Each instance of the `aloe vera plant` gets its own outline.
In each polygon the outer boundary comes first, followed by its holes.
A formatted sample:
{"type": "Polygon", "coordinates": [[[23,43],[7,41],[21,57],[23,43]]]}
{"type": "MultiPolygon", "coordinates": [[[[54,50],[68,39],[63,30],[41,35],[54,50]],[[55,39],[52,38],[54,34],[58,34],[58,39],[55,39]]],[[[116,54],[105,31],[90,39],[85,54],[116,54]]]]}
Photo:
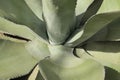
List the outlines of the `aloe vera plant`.
{"type": "Polygon", "coordinates": [[[28,75],[27,80],[31,80],[30,79],[29,76],[36,65],[39,67],[39,71],[36,75],[35,80],[120,80],[120,33],[119,35],[120,27],[120,0],[0,0],[0,80],[10,80],[16,78],[19,80],[26,80],[26,79],[20,79],[21,76],[28,75]]]}

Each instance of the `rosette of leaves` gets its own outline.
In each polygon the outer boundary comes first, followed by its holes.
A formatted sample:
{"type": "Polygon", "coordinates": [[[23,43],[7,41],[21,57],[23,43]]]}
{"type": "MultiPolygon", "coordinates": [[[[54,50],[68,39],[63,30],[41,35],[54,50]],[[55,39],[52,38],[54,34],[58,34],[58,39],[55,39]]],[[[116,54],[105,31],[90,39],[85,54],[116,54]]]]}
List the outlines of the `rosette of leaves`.
{"type": "Polygon", "coordinates": [[[36,75],[35,80],[97,80],[120,80],[120,33],[119,35],[120,27],[120,0],[0,0],[0,80],[11,80],[9,79],[16,80],[13,78],[18,78],[18,80],[30,80],[29,76],[37,64],[39,67],[39,71],[36,75]],[[26,79],[20,78],[19,77],[23,76],[26,75],[26,79]]]}

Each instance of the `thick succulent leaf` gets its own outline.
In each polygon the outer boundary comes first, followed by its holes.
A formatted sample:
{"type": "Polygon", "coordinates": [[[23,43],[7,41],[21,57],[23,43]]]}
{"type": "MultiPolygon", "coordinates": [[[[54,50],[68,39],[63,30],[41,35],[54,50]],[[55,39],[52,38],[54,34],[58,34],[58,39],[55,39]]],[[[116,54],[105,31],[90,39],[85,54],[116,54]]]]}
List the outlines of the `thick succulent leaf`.
{"type": "Polygon", "coordinates": [[[85,1],[81,0],[77,0],[77,3],[75,11],[76,9],[75,13],[76,11],[76,16],[78,16],[85,12],[90,4],[95,0],[83,0],[85,1]]]}
{"type": "MultiPolygon", "coordinates": [[[[3,79],[12,78],[27,74],[36,64],[38,62],[42,59],[43,59],[49,55],[49,52],[47,48],[47,43],[41,38],[37,35],[31,30],[25,26],[21,25],[18,25],[14,23],[4,19],[5,18],[0,18],[0,30],[3,34],[3,35],[2,39],[0,41],[0,79],[3,79]],[[23,37],[28,39],[31,41],[27,41],[23,43],[18,42],[17,40],[19,40],[18,36],[23,38],[23,37]],[[10,36],[6,36],[9,38],[4,39],[4,37],[6,37],[4,34],[5,33],[6,33],[10,35],[13,35],[13,37],[10,36]],[[12,39],[14,39],[15,37],[15,40],[12,39]],[[11,39],[9,39],[10,37],[11,39]],[[9,40],[6,40],[7,39],[9,40]]],[[[0,33],[0,38],[1,38],[1,34],[0,33]]]]}
{"type": "Polygon", "coordinates": [[[0,80],[5,80],[11,78],[13,78],[27,74],[28,74],[37,63],[37,60],[34,59],[25,48],[25,44],[15,43],[13,42],[0,40],[0,80]]]}
{"type": "Polygon", "coordinates": [[[35,80],[45,80],[41,74],[40,71],[39,71],[35,80]]]}
{"type": "MultiPolygon", "coordinates": [[[[64,47],[62,46],[56,46],[52,47],[50,46],[49,48],[51,52],[51,55],[50,59],[42,60],[39,64],[41,73],[42,73],[44,78],[47,80],[96,80],[96,79],[100,80],[104,80],[104,67],[100,64],[95,61],[84,56],[84,57],[79,58],[73,55],[72,50],[73,52],[73,49],[64,47]]],[[[81,52],[83,52],[84,54],[84,52],[81,48],[81,52]]]]}
{"type": "Polygon", "coordinates": [[[68,46],[74,47],[83,42],[87,40],[97,33],[99,31],[104,28],[110,23],[114,20],[120,17],[120,12],[114,12],[110,13],[105,13],[96,15],[89,19],[85,25],[83,26],[84,28],[83,27],[84,31],[81,37],[76,37],[76,41],[75,39],[74,42],[71,42],[71,40],[72,38],[67,41],[65,45],[68,46]]]}
{"type": "Polygon", "coordinates": [[[37,76],[39,71],[39,67],[37,66],[36,66],[29,77],[28,80],[35,80],[37,76]]]}
{"type": "MultiPolygon", "coordinates": [[[[16,40],[14,40],[16,43],[18,39],[19,40],[18,36],[21,37],[28,39],[29,41],[28,40],[25,44],[25,48],[30,52],[32,56],[39,60],[44,58],[45,57],[49,55],[48,47],[47,46],[47,42],[40,37],[31,30],[25,26],[16,24],[7,20],[3,18],[0,18],[0,32],[1,30],[3,34],[6,33],[7,33],[11,35],[15,35],[17,37],[12,36],[14,37],[9,36],[8,35],[8,40],[13,41],[13,39],[16,38],[16,40]],[[10,38],[12,39],[9,39],[10,38]]],[[[5,37],[1,38],[4,39],[4,38],[5,37]]]]}
{"type": "Polygon", "coordinates": [[[27,4],[38,18],[41,20],[43,20],[42,15],[42,0],[25,0],[25,1],[27,4]]]}
{"type": "Polygon", "coordinates": [[[116,70],[119,72],[120,72],[120,42],[109,42],[105,41],[107,42],[98,42],[88,43],[85,48],[86,48],[87,52],[92,55],[93,58],[97,61],[106,66],[116,70]]]}
{"type": "Polygon", "coordinates": [[[119,34],[120,28],[120,18],[114,21],[110,24],[108,26],[107,35],[106,40],[109,41],[120,41],[120,32],[119,34]]]}
{"type": "Polygon", "coordinates": [[[77,3],[76,9],[77,21],[76,29],[69,38],[70,40],[70,42],[68,43],[74,42],[76,39],[77,38],[81,37],[83,33],[83,29],[82,28],[83,26],[82,25],[92,16],[97,12],[99,8],[103,1],[104,0],[93,0],[95,1],[91,0],[83,0],[85,1],[81,0],[78,0],[77,3]]]}
{"type": "Polygon", "coordinates": [[[4,17],[5,18],[18,24],[25,25],[32,29],[34,31],[42,37],[42,38],[46,39],[45,23],[39,19],[35,15],[27,5],[24,0],[0,0],[0,16],[4,17]]]}
{"type": "Polygon", "coordinates": [[[106,67],[105,68],[105,73],[106,71],[105,76],[105,80],[114,80],[112,79],[116,80],[120,80],[120,73],[119,73],[116,71],[110,68],[106,67]]]}
{"type": "Polygon", "coordinates": [[[72,67],[71,68],[67,68],[56,65],[55,63],[48,60],[46,60],[41,62],[40,63],[40,69],[43,74],[43,76],[44,76],[46,80],[96,80],[96,79],[100,80],[104,80],[104,67],[97,63],[97,62],[89,60],[84,61],[81,65],[72,67]]]}
{"type": "MultiPolygon", "coordinates": [[[[92,3],[87,9],[83,16],[79,25],[84,25],[87,20],[92,16],[96,14],[100,7],[103,1],[104,0],[94,0],[92,3]]],[[[78,25],[78,27],[79,27],[79,26],[78,25]]]]}
{"type": "Polygon", "coordinates": [[[77,19],[77,23],[76,28],[81,28],[81,25],[84,25],[87,20],[92,16],[95,14],[96,14],[100,7],[103,1],[104,0],[87,0],[81,1],[83,0],[78,0],[77,3],[76,9],[77,19]],[[78,14],[79,14],[79,15],[78,16],[78,14]]]}
{"type": "Polygon", "coordinates": [[[120,41],[120,33],[119,35],[120,27],[120,18],[117,19],[113,21],[108,25],[106,25],[108,26],[104,28],[98,32],[92,37],[88,40],[88,42],[95,41],[120,41]]]}
{"type": "Polygon", "coordinates": [[[44,0],[42,1],[43,5],[43,11],[45,20],[47,24],[48,37],[49,37],[51,44],[60,44],[64,43],[67,38],[71,32],[72,30],[73,32],[75,21],[75,12],[76,0],[56,0],[58,1],[54,0],[44,0]]]}
{"type": "Polygon", "coordinates": [[[120,0],[104,0],[102,5],[98,12],[99,13],[111,12],[116,11],[120,11],[120,0]]]}
{"type": "MultiPolygon", "coordinates": [[[[80,27],[78,28],[82,27],[78,25],[80,25],[80,22],[85,13],[85,12],[90,5],[94,0],[83,0],[85,1],[81,0],[77,0],[76,9],[75,7],[76,20],[76,28],[80,27]]],[[[74,30],[74,32],[75,32],[75,31],[74,30]]],[[[74,33],[73,32],[73,34],[74,34],[74,33]]]]}

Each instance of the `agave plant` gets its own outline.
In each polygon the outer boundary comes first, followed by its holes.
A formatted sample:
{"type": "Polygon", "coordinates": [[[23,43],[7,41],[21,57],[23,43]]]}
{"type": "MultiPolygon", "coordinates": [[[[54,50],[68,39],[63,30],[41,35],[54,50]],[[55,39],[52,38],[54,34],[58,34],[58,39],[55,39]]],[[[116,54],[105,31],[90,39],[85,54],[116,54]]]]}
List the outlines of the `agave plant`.
{"type": "MultiPolygon", "coordinates": [[[[29,76],[36,65],[39,67],[39,71],[35,80],[120,80],[120,33],[119,35],[120,27],[120,0],[0,0],[0,80],[8,80],[27,75],[29,76]]],[[[19,78],[17,80],[25,80],[19,78]]]]}

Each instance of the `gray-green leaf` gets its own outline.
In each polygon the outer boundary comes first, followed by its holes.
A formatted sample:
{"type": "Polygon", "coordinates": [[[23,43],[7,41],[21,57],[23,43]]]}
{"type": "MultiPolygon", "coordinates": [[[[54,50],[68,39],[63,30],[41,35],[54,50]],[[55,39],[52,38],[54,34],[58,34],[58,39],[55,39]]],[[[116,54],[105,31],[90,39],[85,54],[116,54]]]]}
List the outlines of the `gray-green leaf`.
{"type": "Polygon", "coordinates": [[[89,43],[86,45],[86,49],[88,53],[92,55],[93,59],[94,59],[102,64],[106,66],[114,69],[118,71],[119,73],[120,71],[120,42],[111,42],[107,41],[109,42],[105,41],[107,42],[97,42],[89,43]]]}
{"type": "Polygon", "coordinates": [[[69,41],[68,39],[67,43],[64,45],[74,47],[87,40],[97,33],[99,31],[106,27],[107,25],[116,19],[120,17],[120,12],[119,11],[117,12],[105,13],[96,15],[89,19],[84,26],[83,31],[83,32],[82,36],[78,37],[74,37],[77,39],[72,42],[71,41],[72,37],[69,41]]]}

